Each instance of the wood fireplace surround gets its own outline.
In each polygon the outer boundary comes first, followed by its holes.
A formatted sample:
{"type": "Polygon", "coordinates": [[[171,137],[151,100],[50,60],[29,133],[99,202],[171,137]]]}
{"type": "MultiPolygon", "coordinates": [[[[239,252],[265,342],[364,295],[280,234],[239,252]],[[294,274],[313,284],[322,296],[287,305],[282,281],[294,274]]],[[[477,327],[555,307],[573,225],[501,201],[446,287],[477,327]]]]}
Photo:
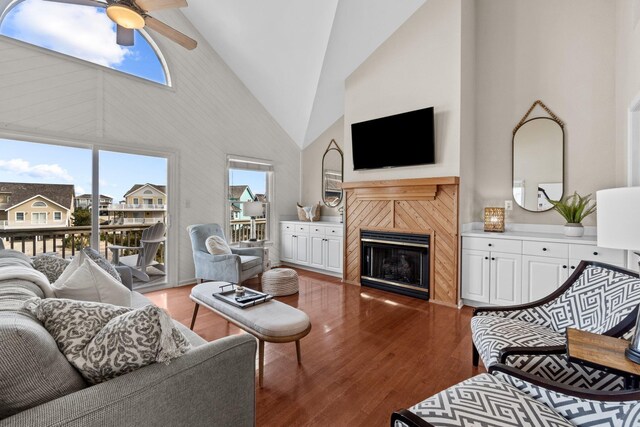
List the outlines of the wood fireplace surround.
{"type": "Polygon", "coordinates": [[[430,258],[430,301],[452,306],[458,306],[458,244],[459,240],[458,219],[458,201],[459,177],[441,177],[439,178],[426,178],[342,183],[345,194],[345,207],[346,236],[345,240],[343,280],[348,283],[360,285],[360,230],[373,230],[429,234],[431,239],[430,258]]]}

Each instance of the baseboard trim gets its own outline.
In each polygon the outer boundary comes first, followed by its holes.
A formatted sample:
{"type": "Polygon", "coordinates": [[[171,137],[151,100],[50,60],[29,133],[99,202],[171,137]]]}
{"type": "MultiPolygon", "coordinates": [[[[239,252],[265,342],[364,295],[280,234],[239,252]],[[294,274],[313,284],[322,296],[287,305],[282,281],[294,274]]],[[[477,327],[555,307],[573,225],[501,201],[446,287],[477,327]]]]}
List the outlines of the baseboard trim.
{"type": "Polygon", "coordinates": [[[338,273],[302,265],[290,263],[280,261],[275,267],[288,267],[297,268],[325,275],[342,279],[342,273],[338,273]]]}

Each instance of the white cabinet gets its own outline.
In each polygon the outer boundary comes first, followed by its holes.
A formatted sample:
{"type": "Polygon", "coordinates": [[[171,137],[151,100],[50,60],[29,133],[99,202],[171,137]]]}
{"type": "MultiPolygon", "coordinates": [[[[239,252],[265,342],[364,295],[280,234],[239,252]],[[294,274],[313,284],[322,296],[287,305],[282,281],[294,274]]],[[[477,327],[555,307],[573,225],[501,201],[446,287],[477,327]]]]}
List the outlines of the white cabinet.
{"type": "Polygon", "coordinates": [[[561,235],[528,232],[524,233],[507,232],[503,234],[476,232],[462,233],[461,297],[467,302],[500,305],[509,305],[526,303],[538,300],[550,294],[561,286],[575,270],[581,260],[596,261],[625,267],[625,251],[596,247],[594,237],[568,239],[561,235]]]}
{"type": "Polygon", "coordinates": [[[342,225],[327,223],[308,223],[297,221],[283,221],[280,228],[281,232],[281,261],[298,266],[304,266],[321,271],[342,274],[343,256],[343,229],[342,225]]]}

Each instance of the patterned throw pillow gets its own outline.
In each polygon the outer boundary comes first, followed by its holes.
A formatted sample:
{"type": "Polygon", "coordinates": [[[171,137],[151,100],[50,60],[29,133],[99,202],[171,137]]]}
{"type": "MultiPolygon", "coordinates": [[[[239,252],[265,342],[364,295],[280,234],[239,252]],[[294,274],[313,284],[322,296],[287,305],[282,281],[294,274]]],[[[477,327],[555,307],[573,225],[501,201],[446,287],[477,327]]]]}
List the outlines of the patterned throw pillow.
{"type": "Polygon", "coordinates": [[[88,383],[97,384],[127,373],[156,362],[168,362],[191,350],[191,345],[181,332],[175,328],[169,316],[164,310],[152,305],[148,305],[135,310],[106,304],[59,299],[47,299],[31,298],[25,302],[25,308],[38,318],[57,343],[58,347],[72,365],[78,370],[88,383]]]}
{"type": "Polygon", "coordinates": [[[50,283],[54,283],[59,277],[71,261],[59,257],[48,255],[39,255],[33,259],[32,263],[34,268],[42,273],[46,276],[50,283]]]}
{"type": "Polygon", "coordinates": [[[84,254],[90,258],[100,267],[117,280],[122,283],[120,275],[113,265],[106,259],[97,251],[89,247],[85,247],[83,250],[84,254]]]}
{"type": "Polygon", "coordinates": [[[227,243],[222,237],[214,235],[207,238],[205,242],[206,247],[208,252],[213,255],[228,255],[232,254],[230,247],[227,243]]]}

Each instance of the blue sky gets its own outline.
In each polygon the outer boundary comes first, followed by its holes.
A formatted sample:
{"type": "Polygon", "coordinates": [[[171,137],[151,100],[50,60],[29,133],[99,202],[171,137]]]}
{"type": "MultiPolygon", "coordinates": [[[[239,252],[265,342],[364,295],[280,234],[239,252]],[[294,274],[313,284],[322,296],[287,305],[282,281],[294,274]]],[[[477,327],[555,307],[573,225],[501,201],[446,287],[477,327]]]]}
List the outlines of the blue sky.
{"type": "Polygon", "coordinates": [[[229,171],[229,185],[249,185],[249,186],[254,194],[265,194],[266,190],[266,174],[263,172],[258,172],[233,169],[229,171]]]}
{"type": "MultiPolygon", "coordinates": [[[[76,194],[91,193],[91,150],[85,149],[0,139],[0,182],[15,182],[65,184],[74,184],[76,194]]],[[[151,183],[166,186],[167,160],[163,158],[126,154],[106,151],[100,151],[100,193],[113,197],[115,202],[120,201],[128,190],[135,184],[151,183]]]]}
{"type": "Polygon", "coordinates": [[[165,84],[166,80],[162,65],[152,48],[136,30],[135,37],[134,47],[123,47],[116,44],[116,25],[106,16],[105,9],[87,6],[82,6],[35,0],[25,0],[13,8],[0,24],[0,34],[118,70],[160,83],[165,84]]]}

